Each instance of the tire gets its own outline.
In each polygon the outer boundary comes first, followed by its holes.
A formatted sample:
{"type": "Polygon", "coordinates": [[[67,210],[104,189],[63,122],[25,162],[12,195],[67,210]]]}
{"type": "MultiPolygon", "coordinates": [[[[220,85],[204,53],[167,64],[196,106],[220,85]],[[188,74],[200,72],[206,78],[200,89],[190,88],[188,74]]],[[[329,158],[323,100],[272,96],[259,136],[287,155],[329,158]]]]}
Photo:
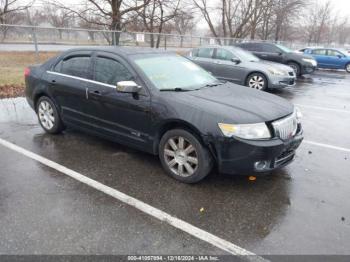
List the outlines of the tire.
{"type": "Polygon", "coordinates": [[[264,91],[262,90],[267,90],[268,84],[267,78],[263,74],[259,73],[251,73],[247,78],[246,82],[246,86],[259,90],[264,91]]]}
{"type": "Polygon", "coordinates": [[[348,72],[346,73],[350,73],[350,63],[349,63],[345,66],[345,70],[348,72]]]}
{"type": "Polygon", "coordinates": [[[301,67],[298,63],[292,62],[288,62],[287,65],[291,67],[294,71],[297,77],[301,76],[301,67]]]}
{"type": "Polygon", "coordinates": [[[45,131],[46,132],[52,134],[57,134],[62,132],[64,128],[64,126],[57,109],[54,103],[50,98],[46,96],[41,96],[43,97],[40,97],[36,104],[36,111],[38,118],[40,124],[45,131]]]}
{"type": "Polygon", "coordinates": [[[179,181],[186,183],[195,183],[205,178],[210,172],[213,166],[213,159],[208,149],[201,144],[196,136],[185,130],[181,129],[172,129],[174,130],[167,131],[160,140],[159,149],[159,157],[162,165],[167,174],[179,181]]]}

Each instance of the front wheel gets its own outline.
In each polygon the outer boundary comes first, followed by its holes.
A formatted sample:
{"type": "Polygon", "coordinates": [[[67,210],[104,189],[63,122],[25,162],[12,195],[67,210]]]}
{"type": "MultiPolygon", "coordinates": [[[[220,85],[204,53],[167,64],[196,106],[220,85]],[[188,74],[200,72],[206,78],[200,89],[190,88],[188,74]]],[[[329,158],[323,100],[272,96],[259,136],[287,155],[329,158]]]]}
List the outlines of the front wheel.
{"type": "Polygon", "coordinates": [[[167,174],[180,181],[186,183],[194,183],[198,182],[208,175],[212,169],[213,163],[212,157],[208,149],[201,144],[196,136],[185,130],[181,129],[174,129],[165,133],[161,139],[159,146],[159,157],[163,167],[167,174]]]}
{"type": "Polygon", "coordinates": [[[286,63],[292,68],[296,75],[297,76],[301,76],[301,69],[300,65],[294,62],[290,62],[286,63]]]}
{"type": "Polygon", "coordinates": [[[349,74],[350,72],[350,64],[349,62],[346,66],[346,70],[349,74]]]}
{"type": "Polygon", "coordinates": [[[258,90],[266,90],[267,88],[267,80],[265,76],[263,74],[259,73],[254,73],[250,75],[249,75],[247,79],[246,84],[247,86],[258,90]]]}
{"type": "Polygon", "coordinates": [[[58,111],[55,105],[49,97],[43,96],[38,99],[36,110],[38,117],[39,122],[42,127],[47,133],[56,134],[60,133],[64,128],[62,121],[60,118],[58,111]]]}

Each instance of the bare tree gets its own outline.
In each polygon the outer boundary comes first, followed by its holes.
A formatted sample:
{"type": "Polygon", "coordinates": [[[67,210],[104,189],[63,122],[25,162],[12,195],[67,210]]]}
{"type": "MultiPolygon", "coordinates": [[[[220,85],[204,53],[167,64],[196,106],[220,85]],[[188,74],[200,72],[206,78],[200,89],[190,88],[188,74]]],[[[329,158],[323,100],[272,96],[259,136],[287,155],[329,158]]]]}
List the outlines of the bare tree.
{"type": "Polygon", "coordinates": [[[200,12],[203,17],[207,23],[211,32],[214,37],[219,37],[219,35],[212,19],[212,15],[214,14],[215,16],[215,8],[210,7],[207,0],[193,0],[194,5],[200,12]]]}
{"type": "Polygon", "coordinates": [[[140,1],[136,0],[86,0],[86,2],[81,9],[74,9],[61,3],[56,4],[74,13],[75,15],[84,20],[88,23],[99,25],[114,31],[112,35],[112,44],[119,45],[120,31],[124,29],[127,23],[127,19],[131,16],[131,14],[138,11],[146,5],[148,5],[151,0],[146,0],[139,4],[140,1]]]}
{"type": "Polygon", "coordinates": [[[172,26],[176,32],[180,35],[180,47],[183,47],[184,35],[190,33],[194,30],[195,26],[195,20],[194,13],[191,12],[186,10],[187,11],[182,10],[174,17],[172,26]]]}
{"type": "MultiPolygon", "coordinates": [[[[4,24],[9,23],[14,20],[12,19],[17,16],[18,18],[18,14],[23,11],[28,9],[34,2],[34,0],[30,2],[28,2],[24,4],[19,0],[0,0],[0,24],[4,24]]],[[[2,36],[0,41],[4,41],[6,38],[7,33],[10,27],[2,26],[0,29],[2,36]]]]}
{"type": "Polygon", "coordinates": [[[179,9],[180,0],[175,1],[171,0],[151,0],[147,6],[146,1],[148,0],[144,0],[144,7],[136,14],[140,17],[142,21],[143,29],[148,32],[153,33],[157,33],[155,41],[155,35],[153,34],[150,35],[151,47],[155,47],[158,48],[160,44],[161,39],[161,35],[160,35],[163,31],[165,24],[172,20],[177,16],[179,9]]]}
{"type": "Polygon", "coordinates": [[[304,0],[276,0],[273,4],[274,8],[275,24],[275,33],[274,40],[277,41],[281,40],[281,36],[283,32],[284,26],[289,24],[288,23],[294,22],[289,18],[293,17],[294,19],[298,17],[298,13],[304,5],[305,4],[304,0]]]}
{"type": "Polygon", "coordinates": [[[58,31],[59,35],[59,39],[62,40],[63,29],[60,28],[69,27],[72,19],[73,13],[73,12],[65,8],[58,8],[55,6],[50,4],[46,4],[43,9],[45,15],[49,24],[54,27],[59,28],[58,31]]]}

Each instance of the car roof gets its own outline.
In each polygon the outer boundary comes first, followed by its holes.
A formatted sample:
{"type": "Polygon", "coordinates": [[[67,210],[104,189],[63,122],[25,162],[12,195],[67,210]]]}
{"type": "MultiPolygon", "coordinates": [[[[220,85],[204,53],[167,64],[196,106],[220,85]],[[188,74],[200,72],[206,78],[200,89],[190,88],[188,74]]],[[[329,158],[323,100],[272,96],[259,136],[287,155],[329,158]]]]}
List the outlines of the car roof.
{"type": "Polygon", "coordinates": [[[234,49],[238,48],[237,46],[221,45],[208,45],[204,46],[201,46],[193,49],[208,48],[217,48],[230,49],[234,49]]]}
{"type": "Polygon", "coordinates": [[[126,56],[138,54],[171,54],[175,53],[173,51],[161,50],[153,48],[135,47],[131,47],[111,46],[97,46],[95,47],[85,47],[73,48],[66,51],[65,53],[69,53],[79,51],[103,51],[120,55],[126,56]]]}

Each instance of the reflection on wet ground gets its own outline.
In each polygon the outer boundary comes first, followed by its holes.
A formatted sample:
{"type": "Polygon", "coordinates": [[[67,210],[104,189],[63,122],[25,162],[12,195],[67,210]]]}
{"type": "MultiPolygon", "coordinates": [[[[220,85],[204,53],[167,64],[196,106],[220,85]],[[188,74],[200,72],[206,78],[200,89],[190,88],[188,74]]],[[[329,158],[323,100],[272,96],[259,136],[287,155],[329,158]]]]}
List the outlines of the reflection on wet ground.
{"type": "MultiPolygon", "coordinates": [[[[296,160],[288,167],[251,182],[244,176],[226,176],[213,171],[207,179],[197,185],[187,185],[176,182],[164,174],[157,158],[119,145],[69,129],[62,135],[54,136],[45,134],[38,125],[35,115],[23,98],[0,100],[0,137],[8,140],[143,201],[258,254],[349,254],[350,228],[350,206],[349,202],[350,182],[350,153],[314,146],[304,143],[300,149],[296,160]]],[[[4,180],[7,187],[1,189],[0,199],[6,199],[6,209],[0,203],[0,213],[11,217],[25,215],[30,222],[38,214],[38,199],[43,202],[45,212],[42,219],[54,219],[63,228],[50,243],[45,243],[45,233],[37,229],[36,234],[43,233],[36,247],[36,252],[45,252],[51,244],[57,243],[56,251],[62,250],[73,253],[79,250],[75,245],[68,249],[60,242],[64,235],[78,238],[88,229],[91,237],[99,239],[102,253],[128,251],[132,253],[133,249],[110,247],[109,242],[119,243],[117,234],[132,242],[131,232],[139,230],[143,232],[138,248],[141,253],[151,252],[157,246],[159,252],[187,253],[192,251],[196,252],[221,253],[217,249],[205,246],[201,241],[186,237],[165,225],[157,226],[157,222],[125,207],[121,212],[123,217],[114,210],[116,202],[67,178],[63,178],[48,168],[24,159],[0,147],[0,155],[7,155],[0,163],[8,172],[0,172],[0,183],[4,180]],[[12,192],[23,189],[26,193],[26,202],[30,208],[13,211],[10,205],[19,199],[12,192]],[[27,180],[40,181],[40,189],[48,194],[53,193],[55,197],[43,198],[32,183],[24,182],[24,172],[27,180]],[[114,235],[105,232],[114,227],[131,227],[128,232],[113,231],[114,235]],[[89,225],[89,229],[65,219],[67,215],[75,221],[80,219],[89,225]],[[72,234],[66,230],[73,225],[83,231],[72,234]],[[92,213],[81,212],[85,205],[87,200],[92,213]],[[171,249],[158,243],[162,241],[175,246],[171,249]],[[18,174],[18,179],[6,177],[12,172],[18,174]],[[94,222],[100,220],[105,223],[95,225],[90,222],[89,215],[94,222]],[[48,207],[57,204],[60,209],[55,208],[55,213],[48,207]],[[71,206],[79,210],[73,217],[71,206]],[[153,246],[147,241],[148,237],[157,244],[153,246]],[[179,242],[186,243],[182,251],[179,242]],[[59,211],[64,208],[68,214],[59,211]],[[140,222],[143,228],[136,228],[140,222]],[[169,236],[174,237],[172,243],[169,236]]],[[[325,110],[303,107],[305,136],[309,140],[350,148],[350,140],[347,131],[350,127],[350,113],[330,111],[326,108],[350,110],[350,77],[342,72],[317,71],[314,75],[298,81],[297,87],[279,90],[274,93],[302,106],[322,106],[325,110]]],[[[21,251],[34,252],[31,246],[25,246],[23,241],[34,238],[28,235],[16,243],[21,251]]],[[[13,229],[30,230],[32,224],[19,218],[13,229]]],[[[14,247],[2,245],[0,240],[0,252],[15,252],[14,247]]],[[[84,237],[80,244],[96,251],[92,243],[84,237]]],[[[8,238],[19,237],[14,233],[5,231],[8,238]]],[[[0,221],[2,227],[10,225],[5,221],[0,221]]],[[[44,223],[44,227],[52,228],[50,223],[44,223]]]]}

